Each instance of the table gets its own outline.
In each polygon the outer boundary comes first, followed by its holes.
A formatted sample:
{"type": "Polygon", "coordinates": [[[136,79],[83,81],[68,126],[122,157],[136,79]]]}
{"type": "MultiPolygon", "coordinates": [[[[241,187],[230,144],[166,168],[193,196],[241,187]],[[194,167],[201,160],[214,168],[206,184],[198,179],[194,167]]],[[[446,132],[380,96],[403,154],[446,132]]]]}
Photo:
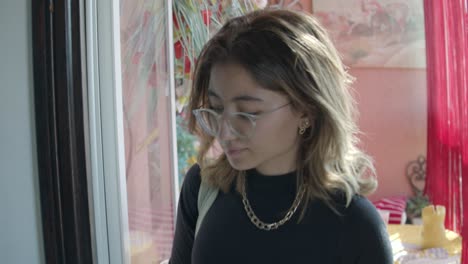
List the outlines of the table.
{"type": "MultiPolygon", "coordinates": [[[[452,260],[457,259],[459,264],[462,245],[462,238],[457,234],[449,230],[446,230],[446,237],[448,241],[442,248],[426,250],[421,249],[421,235],[420,237],[422,226],[420,225],[399,225],[389,224],[387,228],[392,245],[394,259],[396,263],[412,263],[407,260],[417,255],[417,258],[430,259],[433,259],[439,258],[431,263],[451,263],[439,259],[444,258],[443,254],[447,254],[446,258],[452,260]]],[[[431,262],[421,262],[413,261],[413,263],[429,263],[431,262]]]]}

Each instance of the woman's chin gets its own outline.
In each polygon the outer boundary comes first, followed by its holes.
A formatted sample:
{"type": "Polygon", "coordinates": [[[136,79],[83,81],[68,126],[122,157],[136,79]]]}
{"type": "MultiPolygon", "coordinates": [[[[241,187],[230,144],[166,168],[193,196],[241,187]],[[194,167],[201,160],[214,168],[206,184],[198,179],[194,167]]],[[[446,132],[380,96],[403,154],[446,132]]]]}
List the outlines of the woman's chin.
{"type": "Polygon", "coordinates": [[[251,161],[243,159],[232,158],[228,156],[228,160],[232,168],[233,168],[236,170],[237,170],[241,171],[250,169],[254,167],[253,163],[251,161]]]}

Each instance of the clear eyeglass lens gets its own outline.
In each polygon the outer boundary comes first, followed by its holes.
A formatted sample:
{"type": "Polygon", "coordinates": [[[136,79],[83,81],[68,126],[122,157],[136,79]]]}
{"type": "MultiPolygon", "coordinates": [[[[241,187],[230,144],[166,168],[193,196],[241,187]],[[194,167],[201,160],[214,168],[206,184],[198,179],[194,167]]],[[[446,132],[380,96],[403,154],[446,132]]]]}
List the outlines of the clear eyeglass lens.
{"type": "Polygon", "coordinates": [[[219,125],[218,123],[217,116],[209,111],[205,111],[201,110],[203,111],[199,111],[198,117],[198,121],[200,125],[204,130],[207,133],[213,136],[216,136],[219,129],[219,125]]]}
{"type": "MultiPolygon", "coordinates": [[[[244,138],[251,136],[253,132],[254,128],[254,124],[252,120],[247,116],[242,114],[236,113],[238,114],[233,114],[228,117],[229,118],[228,122],[232,132],[237,136],[244,138]]],[[[209,111],[202,111],[204,110],[198,112],[197,118],[200,125],[205,131],[207,133],[213,136],[217,136],[220,128],[220,124],[219,124],[217,115],[209,111]]]]}
{"type": "Polygon", "coordinates": [[[253,131],[254,127],[252,120],[245,115],[239,114],[235,114],[231,116],[229,120],[234,133],[235,133],[240,137],[245,138],[250,137],[253,131]]]}

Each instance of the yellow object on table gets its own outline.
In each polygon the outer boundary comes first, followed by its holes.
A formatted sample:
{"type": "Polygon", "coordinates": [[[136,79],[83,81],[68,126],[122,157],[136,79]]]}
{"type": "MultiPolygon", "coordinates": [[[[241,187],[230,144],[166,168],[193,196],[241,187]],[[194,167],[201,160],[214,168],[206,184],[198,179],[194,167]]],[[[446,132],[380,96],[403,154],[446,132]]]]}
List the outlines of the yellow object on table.
{"type": "MultiPolygon", "coordinates": [[[[421,232],[423,227],[420,225],[399,225],[389,224],[387,228],[392,247],[394,259],[395,260],[402,256],[412,253],[418,252],[423,250],[421,232]]],[[[445,249],[450,256],[460,255],[462,246],[462,238],[458,234],[454,232],[449,230],[445,230],[445,234],[446,242],[440,247],[445,249]]]]}
{"type": "Polygon", "coordinates": [[[442,247],[447,241],[445,235],[445,229],[444,224],[446,211],[444,206],[440,205],[429,205],[422,209],[422,216],[423,224],[421,232],[421,245],[423,248],[427,248],[442,247]]]}

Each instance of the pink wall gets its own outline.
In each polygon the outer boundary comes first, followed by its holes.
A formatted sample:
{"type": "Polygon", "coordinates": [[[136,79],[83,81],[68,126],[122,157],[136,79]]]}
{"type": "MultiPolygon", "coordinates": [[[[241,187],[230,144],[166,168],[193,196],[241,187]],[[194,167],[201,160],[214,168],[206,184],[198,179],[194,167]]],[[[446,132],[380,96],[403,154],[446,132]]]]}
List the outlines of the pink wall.
{"type": "MultiPolygon", "coordinates": [[[[427,122],[426,73],[425,69],[367,68],[354,68],[349,71],[356,79],[353,87],[356,93],[356,98],[360,115],[358,124],[362,132],[361,141],[363,149],[374,158],[379,183],[379,187],[374,194],[368,197],[372,200],[395,195],[413,195],[405,175],[406,164],[410,161],[414,160],[420,155],[426,155],[427,122]]],[[[304,11],[312,12],[313,8],[311,0],[300,0],[304,11]]]]}
{"type": "Polygon", "coordinates": [[[416,159],[418,155],[426,155],[426,126],[427,122],[426,73],[425,69],[411,69],[362,68],[349,71],[356,79],[354,87],[360,113],[359,126],[364,134],[361,138],[363,147],[374,159],[379,181],[379,186],[377,190],[370,198],[371,200],[394,195],[412,195],[411,190],[405,175],[405,167],[408,162],[416,159]]]}

